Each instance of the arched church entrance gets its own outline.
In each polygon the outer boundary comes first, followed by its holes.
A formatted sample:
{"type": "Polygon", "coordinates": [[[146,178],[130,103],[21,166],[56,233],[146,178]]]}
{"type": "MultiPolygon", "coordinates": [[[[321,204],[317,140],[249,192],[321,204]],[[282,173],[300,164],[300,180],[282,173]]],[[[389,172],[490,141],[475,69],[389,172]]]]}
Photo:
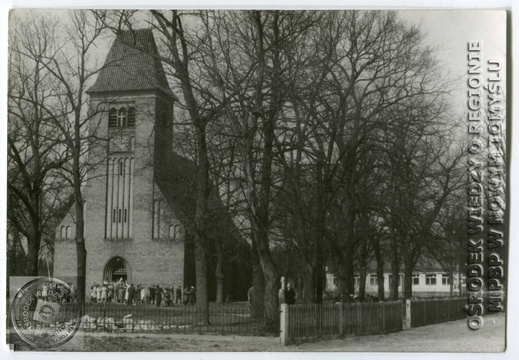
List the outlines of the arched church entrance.
{"type": "Polygon", "coordinates": [[[126,260],[120,256],[116,256],[109,260],[105,267],[103,280],[114,281],[118,281],[122,279],[126,281],[130,281],[131,277],[130,269],[128,264],[126,260]]]}

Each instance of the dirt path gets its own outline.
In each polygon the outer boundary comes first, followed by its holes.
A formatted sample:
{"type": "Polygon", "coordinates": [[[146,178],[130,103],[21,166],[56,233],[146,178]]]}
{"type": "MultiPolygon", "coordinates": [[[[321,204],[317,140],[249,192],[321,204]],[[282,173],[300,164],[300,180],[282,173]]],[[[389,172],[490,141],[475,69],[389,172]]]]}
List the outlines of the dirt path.
{"type": "Polygon", "coordinates": [[[477,331],[472,331],[467,328],[466,320],[462,320],[435,325],[431,325],[386,335],[377,335],[353,337],[339,340],[330,340],[282,347],[278,338],[268,337],[201,335],[177,334],[164,335],[156,334],[87,334],[82,337],[78,334],[75,339],[61,347],[59,350],[72,351],[180,351],[188,352],[213,351],[223,352],[239,351],[313,351],[317,352],[326,351],[353,352],[396,352],[400,351],[419,352],[498,352],[504,350],[505,342],[505,315],[501,315],[485,317],[484,327],[477,331]]]}

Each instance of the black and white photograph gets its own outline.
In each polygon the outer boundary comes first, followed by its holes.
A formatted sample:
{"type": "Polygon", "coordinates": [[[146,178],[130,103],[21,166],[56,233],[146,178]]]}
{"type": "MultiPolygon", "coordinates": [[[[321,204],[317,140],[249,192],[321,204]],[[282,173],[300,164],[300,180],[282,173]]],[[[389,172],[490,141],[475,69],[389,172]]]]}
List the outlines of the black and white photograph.
{"type": "Polygon", "coordinates": [[[328,352],[503,353],[507,348],[508,283],[510,163],[511,66],[510,13],[503,9],[353,9],[173,8],[166,8],[16,8],[8,11],[5,137],[5,252],[6,346],[13,352],[328,352]]]}

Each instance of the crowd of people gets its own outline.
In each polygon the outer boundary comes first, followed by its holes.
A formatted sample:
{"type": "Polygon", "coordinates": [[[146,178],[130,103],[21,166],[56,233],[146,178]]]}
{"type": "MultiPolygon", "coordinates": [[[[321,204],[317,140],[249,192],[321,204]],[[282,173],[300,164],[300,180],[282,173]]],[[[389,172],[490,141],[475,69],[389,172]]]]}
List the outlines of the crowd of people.
{"type": "Polygon", "coordinates": [[[96,303],[119,303],[129,305],[138,305],[151,304],[160,307],[160,306],[169,307],[175,304],[194,305],[196,301],[196,292],[194,286],[188,287],[182,290],[181,286],[176,287],[172,286],[168,287],[166,286],[162,287],[156,284],[148,286],[144,286],[140,284],[136,285],[128,282],[121,278],[117,281],[110,281],[106,280],[101,284],[94,284],[91,288],[90,301],[96,303]]]}

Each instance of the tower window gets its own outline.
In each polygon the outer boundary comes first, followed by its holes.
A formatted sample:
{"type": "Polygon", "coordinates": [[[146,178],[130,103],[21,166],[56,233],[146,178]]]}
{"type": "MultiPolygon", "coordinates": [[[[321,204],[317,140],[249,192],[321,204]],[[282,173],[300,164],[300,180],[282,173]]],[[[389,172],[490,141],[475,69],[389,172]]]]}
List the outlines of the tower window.
{"type": "Polygon", "coordinates": [[[130,107],[128,111],[128,121],[127,126],[130,127],[135,127],[135,109],[134,107],[130,107]]]}
{"type": "Polygon", "coordinates": [[[127,127],[127,113],[125,108],[121,108],[118,113],[117,122],[117,126],[120,127],[127,127]]]}
{"type": "Polygon", "coordinates": [[[135,108],[131,106],[128,110],[124,107],[122,107],[118,110],[115,108],[111,108],[109,112],[109,128],[126,128],[131,127],[131,128],[135,127],[135,121],[136,115],[135,108]]]}
{"type": "Polygon", "coordinates": [[[117,111],[115,108],[111,108],[109,114],[109,128],[113,128],[117,127],[117,111]]]}

